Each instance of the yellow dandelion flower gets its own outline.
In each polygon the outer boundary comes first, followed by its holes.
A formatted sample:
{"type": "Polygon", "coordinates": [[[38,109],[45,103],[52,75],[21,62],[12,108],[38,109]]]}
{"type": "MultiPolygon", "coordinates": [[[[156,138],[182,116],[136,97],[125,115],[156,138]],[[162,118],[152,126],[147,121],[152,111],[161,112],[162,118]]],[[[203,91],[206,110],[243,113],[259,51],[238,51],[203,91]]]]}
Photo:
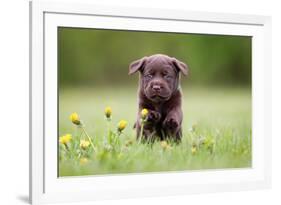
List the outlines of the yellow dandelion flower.
{"type": "Polygon", "coordinates": [[[70,117],[71,122],[77,125],[80,125],[81,123],[79,116],[76,112],[75,112],[71,114],[70,117]]]}
{"type": "Polygon", "coordinates": [[[118,127],[118,131],[121,132],[125,129],[127,125],[127,121],[123,120],[121,120],[120,122],[119,120],[118,127]]]}
{"type": "Polygon", "coordinates": [[[194,154],[198,151],[197,150],[196,146],[192,146],[191,151],[192,154],[194,154]]]}
{"type": "Polygon", "coordinates": [[[173,148],[166,142],[168,141],[161,141],[160,143],[161,147],[165,150],[169,150],[173,148]]]}
{"type": "Polygon", "coordinates": [[[108,106],[106,107],[104,112],[107,119],[111,118],[112,112],[112,111],[111,107],[108,106]]]}
{"type": "Polygon", "coordinates": [[[81,140],[80,143],[80,147],[83,149],[85,149],[89,147],[90,143],[89,141],[85,140],[81,140]]]}
{"type": "Polygon", "coordinates": [[[148,109],[144,108],[145,109],[142,109],[141,113],[141,117],[144,121],[147,117],[149,112],[148,109]]]}
{"type": "Polygon", "coordinates": [[[161,141],[160,144],[162,148],[166,148],[168,144],[166,141],[161,141]]]}
{"type": "Polygon", "coordinates": [[[72,138],[71,134],[68,134],[64,135],[59,138],[59,142],[62,144],[66,145],[72,138]]]}
{"type": "Polygon", "coordinates": [[[84,157],[80,159],[80,164],[83,165],[87,163],[88,163],[89,160],[85,157],[84,157]]]}

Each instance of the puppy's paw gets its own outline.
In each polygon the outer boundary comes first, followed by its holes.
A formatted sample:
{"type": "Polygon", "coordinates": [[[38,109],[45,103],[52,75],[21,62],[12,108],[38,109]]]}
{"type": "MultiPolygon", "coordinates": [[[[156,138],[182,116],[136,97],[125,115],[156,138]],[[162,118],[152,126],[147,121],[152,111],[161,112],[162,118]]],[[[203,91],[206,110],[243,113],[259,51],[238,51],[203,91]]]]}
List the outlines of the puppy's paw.
{"type": "Polygon", "coordinates": [[[161,118],[161,114],[159,112],[155,111],[149,110],[149,112],[147,120],[150,122],[159,122],[159,121],[161,118]]]}
{"type": "Polygon", "coordinates": [[[164,120],[163,124],[165,129],[170,130],[168,131],[174,132],[178,131],[178,130],[180,126],[180,124],[176,119],[172,118],[168,118],[164,120]]]}

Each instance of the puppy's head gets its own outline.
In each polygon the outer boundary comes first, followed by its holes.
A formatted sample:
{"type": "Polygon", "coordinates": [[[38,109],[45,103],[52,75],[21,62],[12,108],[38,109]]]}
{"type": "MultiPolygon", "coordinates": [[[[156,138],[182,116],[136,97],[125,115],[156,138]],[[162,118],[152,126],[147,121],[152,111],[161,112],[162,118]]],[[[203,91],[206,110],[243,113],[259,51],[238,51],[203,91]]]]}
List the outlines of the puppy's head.
{"type": "Polygon", "coordinates": [[[178,89],[179,83],[179,74],[180,72],[185,75],[187,75],[188,71],[187,65],[180,61],[175,58],[170,57],[166,55],[157,54],[151,56],[142,58],[131,63],[129,69],[129,75],[135,73],[139,71],[141,75],[140,82],[140,88],[146,97],[152,101],[157,103],[169,100],[173,93],[178,89]]]}

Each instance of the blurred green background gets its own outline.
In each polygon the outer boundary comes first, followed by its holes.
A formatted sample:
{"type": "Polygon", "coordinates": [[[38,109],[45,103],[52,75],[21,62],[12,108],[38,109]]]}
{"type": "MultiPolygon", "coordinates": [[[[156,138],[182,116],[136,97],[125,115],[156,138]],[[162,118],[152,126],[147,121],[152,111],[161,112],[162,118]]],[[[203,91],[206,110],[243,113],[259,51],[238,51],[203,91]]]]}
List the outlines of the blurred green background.
{"type": "Polygon", "coordinates": [[[190,75],[188,79],[182,81],[183,86],[187,83],[193,85],[208,86],[212,85],[217,86],[223,85],[238,86],[245,86],[249,87],[251,84],[251,37],[214,35],[185,34],[175,33],[145,32],[134,31],[104,30],[72,28],[59,28],[58,32],[59,44],[58,54],[59,60],[59,74],[60,86],[96,86],[109,84],[112,85],[136,85],[137,74],[133,77],[128,77],[128,66],[133,61],[143,57],[158,53],[166,54],[170,56],[175,57],[189,65],[190,69],[190,75]]]}

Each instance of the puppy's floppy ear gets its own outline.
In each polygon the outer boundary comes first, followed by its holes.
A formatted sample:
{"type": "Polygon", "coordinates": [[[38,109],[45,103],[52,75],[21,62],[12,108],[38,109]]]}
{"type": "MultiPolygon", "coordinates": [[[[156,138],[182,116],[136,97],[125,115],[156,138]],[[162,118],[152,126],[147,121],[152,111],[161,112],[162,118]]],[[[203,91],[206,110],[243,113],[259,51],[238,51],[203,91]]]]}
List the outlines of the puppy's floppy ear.
{"type": "Polygon", "coordinates": [[[186,64],[180,61],[175,58],[172,58],[172,62],[175,67],[181,72],[182,72],[182,74],[186,76],[187,75],[188,75],[189,68],[188,67],[186,64]]]}
{"type": "Polygon", "coordinates": [[[144,65],[145,65],[147,58],[148,57],[144,57],[131,63],[129,67],[129,73],[128,73],[129,75],[133,74],[138,71],[142,70],[144,65]]]}

